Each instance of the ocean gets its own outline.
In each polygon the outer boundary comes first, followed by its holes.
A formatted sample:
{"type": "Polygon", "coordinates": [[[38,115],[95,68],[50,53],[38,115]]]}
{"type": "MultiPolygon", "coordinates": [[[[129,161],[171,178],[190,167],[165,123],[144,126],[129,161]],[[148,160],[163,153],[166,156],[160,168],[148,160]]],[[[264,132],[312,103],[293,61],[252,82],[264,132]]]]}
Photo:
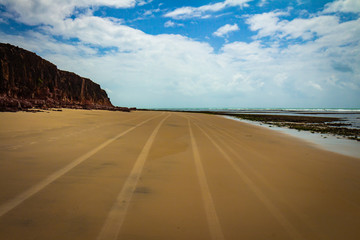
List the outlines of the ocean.
{"type": "Polygon", "coordinates": [[[360,108],[158,108],[154,110],[162,110],[185,111],[202,111],[223,112],[221,113],[227,112],[233,114],[241,113],[245,114],[258,114],[279,115],[302,116],[334,117],[342,120],[338,122],[340,123],[349,124],[345,127],[351,128],[360,129],[360,108]]]}
{"type": "MultiPolygon", "coordinates": [[[[339,123],[347,124],[346,128],[360,129],[360,108],[169,108],[165,109],[154,109],[157,110],[186,111],[195,111],[193,112],[206,111],[234,114],[258,114],[279,115],[323,117],[334,117],[340,119],[339,123]]],[[[281,127],[272,126],[265,124],[236,118],[229,116],[224,116],[224,117],[264,127],[272,127],[268,129],[282,132],[302,139],[313,144],[319,148],[334,152],[353,157],[359,158],[360,154],[360,143],[355,140],[350,140],[343,137],[335,136],[328,134],[313,133],[306,131],[298,131],[298,130],[281,127]]]]}

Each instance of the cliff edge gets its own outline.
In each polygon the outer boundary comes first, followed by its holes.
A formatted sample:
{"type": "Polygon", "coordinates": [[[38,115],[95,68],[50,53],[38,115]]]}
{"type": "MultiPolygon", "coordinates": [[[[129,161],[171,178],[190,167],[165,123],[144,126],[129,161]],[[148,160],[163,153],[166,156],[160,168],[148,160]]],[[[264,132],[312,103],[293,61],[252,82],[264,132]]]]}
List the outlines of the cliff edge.
{"type": "Polygon", "coordinates": [[[129,111],[129,108],[114,107],[110,101],[106,93],[100,86],[89,79],[81,77],[74,73],[60,70],[53,64],[48,61],[43,59],[34,53],[12,45],[0,43],[0,111],[13,111],[26,110],[32,108],[39,108],[43,109],[52,108],[64,108],[95,109],[112,110],[129,111]]]}

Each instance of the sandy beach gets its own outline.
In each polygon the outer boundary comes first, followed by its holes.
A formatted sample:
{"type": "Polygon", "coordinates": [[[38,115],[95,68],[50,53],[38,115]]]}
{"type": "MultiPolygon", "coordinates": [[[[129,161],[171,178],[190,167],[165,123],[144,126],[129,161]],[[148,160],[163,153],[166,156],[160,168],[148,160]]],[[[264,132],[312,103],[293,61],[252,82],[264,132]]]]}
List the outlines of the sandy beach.
{"type": "Polygon", "coordinates": [[[60,112],[56,111],[33,113],[24,112],[10,113],[0,113],[0,239],[8,240],[47,239],[98,239],[132,239],[246,239],[360,239],[360,159],[322,150],[302,140],[256,126],[209,114],[141,111],[128,112],[117,112],[94,110],[74,110],[64,109],[60,112]]]}

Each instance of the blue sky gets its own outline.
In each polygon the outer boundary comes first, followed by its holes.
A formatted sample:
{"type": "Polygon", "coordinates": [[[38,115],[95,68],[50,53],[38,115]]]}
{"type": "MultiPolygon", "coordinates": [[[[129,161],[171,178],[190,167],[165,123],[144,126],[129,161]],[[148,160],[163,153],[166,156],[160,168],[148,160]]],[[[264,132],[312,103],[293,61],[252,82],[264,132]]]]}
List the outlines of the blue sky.
{"type": "Polygon", "coordinates": [[[360,0],[216,0],[212,1],[198,0],[60,0],[0,0],[0,41],[13,44],[34,52],[57,65],[61,69],[71,71],[99,83],[107,92],[113,104],[121,106],[132,106],[149,108],[190,107],[310,107],[318,108],[331,107],[360,107],[360,0]]]}

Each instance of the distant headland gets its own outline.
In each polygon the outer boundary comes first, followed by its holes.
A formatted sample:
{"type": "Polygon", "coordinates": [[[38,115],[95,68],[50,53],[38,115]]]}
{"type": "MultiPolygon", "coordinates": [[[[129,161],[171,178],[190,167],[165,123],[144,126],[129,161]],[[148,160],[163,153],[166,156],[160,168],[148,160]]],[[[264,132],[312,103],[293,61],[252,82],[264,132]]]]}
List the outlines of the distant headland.
{"type": "Polygon", "coordinates": [[[113,106],[105,90],[101,89],[100,85],[88,79],[71,72],[60,70],[55,65],[32,52],[26,50],[9,44],[0,43],[0,111],[29,111],[33,109],[66,108],[81,109],[93,109],[119,111],[130,111],[130,108],[113,106]]]}

